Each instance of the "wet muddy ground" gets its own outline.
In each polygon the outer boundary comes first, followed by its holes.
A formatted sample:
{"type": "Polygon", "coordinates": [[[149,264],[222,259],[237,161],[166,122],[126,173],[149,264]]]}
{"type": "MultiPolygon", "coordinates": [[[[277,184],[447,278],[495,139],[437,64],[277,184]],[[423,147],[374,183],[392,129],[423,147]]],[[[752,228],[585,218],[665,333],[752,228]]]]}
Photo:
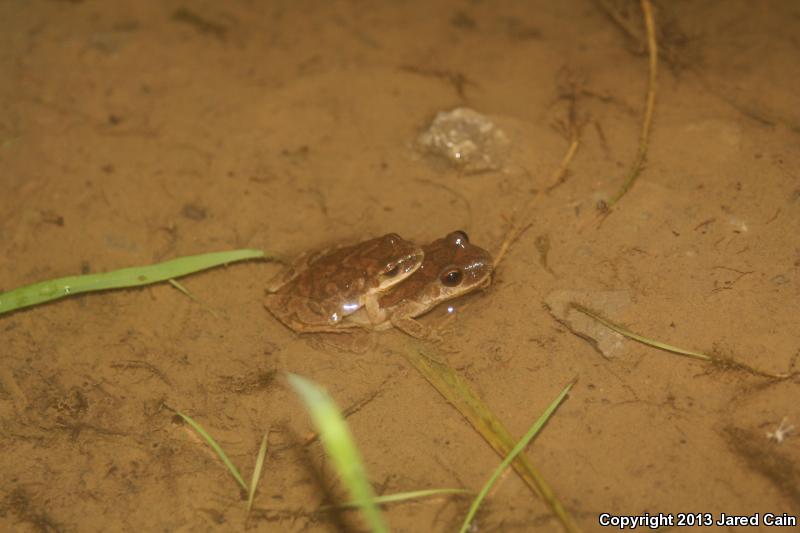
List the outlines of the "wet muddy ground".
{"type": "MultiPolygon", "coordinates": [[[[531,224],[500,262],[491,287],[465,299],[443,333],[447,357],[516,436],[521,436],[568,381],[579,378],[569,398],[527,452],[582,529],[597,530],[599,513],[800,513],[800,434],[774,439],[782,420],[800,427],[800,327],[800,109],[797,105],[800,5],[796,2],[656,2],[655,14],[661,51],[655,112],[646,164],[638,182],[600,225],[596,205],[618,190],[636,153],[649,71],[638,2],[404,2],[121,2],[41,0],[0,4],[0,289],[83,272],[99,272],[191,254],[247,247],[294,254],[335,242],[352,242],[393,231],[422,244],[463,228],[476,243],[496,252],[521,208],[531,224]],[[462,106],[481,112],[503,129],[510,143],[498,168],[471,173],[420,152],[415,141],[437,113],[462,106]],[[544,303],[576,297],[633,331],[681,347],[729,357],[768,373],[792,375],[781,381],[712,366],[624,340],[603,353],[552,316],[544,303]],[[567,149],[570,115],[580,128],[580,144],[564,181],[551,181],[567,149]]],[[[406,342],[399,332],[385,332],[364,354],[343,351],[290,332],[263,309],[264,286],[279,266],[249,261],[182,279],[197,301],[166,285],[72,298],[0,317],[0,529],[19,531],[178,531],[201,530],[329,531],[363,528],[356,514],[314,515],[320,503],[345,497],[318,444],[303,446],[311,421],[285,381],[285,372],[299,373],[326,387],[341,407],[360,406],[348,419],[378,493],[441,487],[479,488],[500,459],[464,420],[399,354],[406,342]],[[207,428],[248,476],[262,435],[270,430],[266,470],[249,519],[236,482],[202,442],[167,407],[187,412],[207,428]]],[[[550,513],[512,473],[504,478],[478,516],[476,531],[558,530],[550,513]]],[[[386,518],[395,531],[455,531],[470,500],[442,498],[386,507],[386,518]]],[[[444,313],[433,312],[424,323],[441,325],[444,313]]]]}

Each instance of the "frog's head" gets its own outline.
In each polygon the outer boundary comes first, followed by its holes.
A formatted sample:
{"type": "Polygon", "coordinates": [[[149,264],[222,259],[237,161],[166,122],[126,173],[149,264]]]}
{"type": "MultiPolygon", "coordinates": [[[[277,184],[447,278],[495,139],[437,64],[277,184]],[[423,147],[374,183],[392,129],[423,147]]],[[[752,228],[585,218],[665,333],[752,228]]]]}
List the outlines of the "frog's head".
{"type": "Polygon", "coordinates": [[[428,297],[437,300],[436,303],[451,299],[476,289],[488,286],[491,282],[491,276],[493,269],[493,261],[491,255],[485,250],[470,243],[467,233],[459,230],[451,233],[425,248],[425,260],[422,267],[431,267],[430,275],[435,273],[435,280],[432,275],[429,285],[428,297]]]}
{"type": "Polygon", "coordinates": [[[411,276],[423,263],[424,253],[422,248],[410,242],[403,239],[396,233],[390,233],[374,240],[374,246],[373,257],[379,258],[379,269],[376,276],[377,282],[375,290],[382,291],[391,287],[411,276]]]}
{"type": "Polygon", "coordinates": [[[401,305],[413,316],[418,316],[432,309],[440,303],[490,284],[493,267],[492,257],[487,251],[470,243],[467,234],[463,231],[456,231],[423,247],[424,259],[421,266],[405,281],[394,288],[381,298],[381,306],[387,308],[396,308],[401,305]]]}

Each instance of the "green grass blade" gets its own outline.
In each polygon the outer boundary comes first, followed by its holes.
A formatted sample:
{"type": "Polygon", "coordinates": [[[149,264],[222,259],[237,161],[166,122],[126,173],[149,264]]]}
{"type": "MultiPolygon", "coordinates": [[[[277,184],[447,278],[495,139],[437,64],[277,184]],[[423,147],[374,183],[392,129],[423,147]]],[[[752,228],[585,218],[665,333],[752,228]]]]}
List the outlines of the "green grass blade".
{"type": "MultiPolygon", "coordinates": [[[[374,497],[373,502],[378,505],[382,505],[436,496],[456,494],[470,494],[473,492],[467,489],[444,488],[442,489],[429,489],[390,494],[374,497]]],[[[325,506],[320,507],[319,510],[323,511],[333,509],[341,509],[356,508],[360,506],[357,502],[351,501],[339,505],[325,506]]]]}
{"type": "Polygon", "coordinates": [[[626,337],[641,343],[655,348],[682,355],[695,358],[706,361],[710,361],[714,358],[704,353],[687,350],[641,336],[606,319],[582,305],[571,301],[570,305],[577,310],[589,316],[615,332],[626,337]]]}
{"type": "Polygon", "coordinates": [[[194,298],[192,294],[180,283],[176,280],[171,278],[168,281],[172,286],[181,292],[186,296],[192,299],[194,298]]]}
{"type": "Polygon", "coordinates": [[[730,358],[720,357],[681,348],[648,338],[630,331],[625,328],[606,319],[599,314],[575,302],[570,302],[570,306],[580,312],[596,320],[608,328],[625,337],[654,348],[708,362],[721,369],[743,371],[755,375],[777,380],[783,380],[791,377],[797,373],[787,373],[777,374],[758,369],[730,358]]]}
{"type": "Polygon", "coordinates": [[[67,277],[35,283],[0,294],[0,314],[47,302],[71,295],[89,292],[140,286],[164,281],[226,264],[243,260],[264,258],[266,254],[262,250],[244,249],[224,252],[217,252],[183,257],[152,265],[125,268],[109,272],[67,277]]]}
{"type": "Polygon", "coordinates": [[[559,395],[548,407],[545,411],[506,457],[494,472],[473,502],[461,528],[460,533],[465,533],[468,529],[480,505],[497,479],[511,464],[514,460],[526,447],[533,438],[541,429],[555,410],[563,400],[576,381],[573,381],[566,386],[559,395]]]}
{"type": "Polygon", "coordinates": [[[248,498],[248,503],[247,508],[248,512],[251,510],[258,482],[259,482],[268,446],[268,431],[264,436],[261,443],[254,468],[251,480],[248,498]]]}
{"type": "Polygon", "coordinates": [[[335,469],[350,493],[354,501],[363,512],[373,532],[389,532],[374,501],[374,494],[366,476],[366,472],[350,431],[338,408],[328,394],[314,383],[300,376],[290,373],[288,377],[289,383],[303,400],[320,435],[322,443],[333,464],[335,469]]]}
{"type": "Polygon", "coordinates": [[[197,298],[183,285],[174,279],[170,278],[168,281],[174,288],[178,290],[182,293],[188,298],[205,309],[215,318],[219,319],[219,316],[213,309],[197,298]]]}
{"type": "Polygon", "coordinates": [[[207,433],[203,427],[188,416],[178,411],[175,412],[194,429],[211,447],[217,454],[243,489],[247,492],[248,488],[237,468],[233,464],[219,444],[207,433]]]}
{"type": "MultiPolygon", "coordinates": [[[[401,352],[404,356],[425,378],[479,433],[502,458],[508,455],[514,447],[516,441],[502,423],[474,391],[466,380],[457,372],[446,364],[438,353],[418,342],[410,341],[405,350],[401,352]]],[[[512,465],[520,477],[535,495],[540,495],[568,533],[577,533],[579,529],[558,499],[555,493],[544,478],[524,455],[518,455],[512,465]]]]}

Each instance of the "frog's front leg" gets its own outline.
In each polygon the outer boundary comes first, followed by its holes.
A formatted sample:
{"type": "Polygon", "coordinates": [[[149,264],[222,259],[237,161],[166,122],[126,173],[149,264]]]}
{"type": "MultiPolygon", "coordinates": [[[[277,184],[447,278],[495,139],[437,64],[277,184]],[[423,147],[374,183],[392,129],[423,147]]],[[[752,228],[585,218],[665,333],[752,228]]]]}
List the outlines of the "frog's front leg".
{"type": "Polygon", "coordinates": [[[365,299],[364,306],[369,324],[374,327],[388,322],[388,314],[386,310],[380,307],[377,294],[369,294],[365,299]]]}

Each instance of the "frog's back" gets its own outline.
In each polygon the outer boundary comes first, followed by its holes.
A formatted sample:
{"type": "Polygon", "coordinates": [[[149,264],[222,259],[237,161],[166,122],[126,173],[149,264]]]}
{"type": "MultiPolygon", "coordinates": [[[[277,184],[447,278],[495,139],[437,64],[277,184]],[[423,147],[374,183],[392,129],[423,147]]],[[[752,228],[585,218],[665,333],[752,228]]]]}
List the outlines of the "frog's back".
{"type": "Polygon", "coordinates": [[[395,283],[411,274],[422,262],[422,250],[395,234],[388,234],[383,236],[353,245],[329,248],[320,252],[301,255],[283,276],[283,282],[273,283],[264,305],[278,319],[295,331],[329,331],[342,329],[341,319],[362,307],[369,296],[380,290],[381,284],[395,283]]]}

